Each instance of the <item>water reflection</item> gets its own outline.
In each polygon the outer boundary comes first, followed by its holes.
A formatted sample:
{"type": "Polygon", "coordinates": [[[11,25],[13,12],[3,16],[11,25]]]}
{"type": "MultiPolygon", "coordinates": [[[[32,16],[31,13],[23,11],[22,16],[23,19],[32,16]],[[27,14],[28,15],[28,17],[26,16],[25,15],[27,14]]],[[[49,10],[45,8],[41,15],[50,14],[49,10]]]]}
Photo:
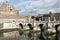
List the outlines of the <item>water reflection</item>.
{"type": "Polygon", "coordinates": [[[60,40],[60,33],[58,33],[51,35],[47,35],[47,33],[43,32],[37,32],[35,33],[31,31],[25,31],[27,32],[21,31],[20,32],[15,34],[15,36],[13,32],[7,32],[9,33],[9,37],[8,35],[4,35],[8,33],[3,34],[5,33],[0,33],[0,40],[60,40]],[[19,36],[16,35],[20,34],[19,35],[19,36]],[[7,37],[6,38],[6,36],[7,36],[7,37]]]}
{"type": "Polygon", "coordinates": [[[23,35],[20,35],[19,40],[60,40],[60,35],[59,37],[60,33],[56,34],[58,33],[51,35],[47,35],[47,33],[41,32],[34,33],[31,31],[27,32],[23,32],[23,35]]]}
{"type": "Polygon", "coordinates": [[[56,33],[56,35],[55,40],[60,40],[60,32],[56,33]]]}
{"type": "Polygon", "coordinates": [[[31,30],[28,34],[28,38],[31,40],[34,40],[34,35],[32,31],[31,30]]]}
{"type": "Polygon", "coordinates": [[[21,31],[20,30],[19,35],[23,35],[23,31],[21,31]]]}
{"type": "Polygon", "coordinates": [[[41,40],[45,40],[45,38],[42,33],[42,31],[39,35],[39,39],[41,40]]]}
{"type": "Polygon", "coordinates": [[[58,40],[58,33],[56,33],[55,40],[58,40]]]}
{"type": "Polygon", "coordinates": [[[3,33],[0,32],[0,40],[19,40],[18,37],[19,36],[17,31],[13,31],[15,32],[9,32],[5,33],[1,32],[3,33]]]}
{"type": "MultiPolygon", "coordinates": [[[[47,36],[43,35],[43,32],[34,33],[31,31],[27,32],[23,32],[23,35],[20,34],[19,40],[47,40],[47,36]]],[[[22,33],[21,31],[20,33],[22,33]]]]}

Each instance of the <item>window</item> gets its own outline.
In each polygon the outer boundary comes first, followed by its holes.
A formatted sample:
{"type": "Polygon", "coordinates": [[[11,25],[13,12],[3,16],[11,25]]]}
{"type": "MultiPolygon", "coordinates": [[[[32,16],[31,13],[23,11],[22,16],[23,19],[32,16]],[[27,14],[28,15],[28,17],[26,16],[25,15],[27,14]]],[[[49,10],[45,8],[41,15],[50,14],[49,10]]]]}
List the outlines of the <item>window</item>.
{"type": "Polygon", "coordinates": [[[12,9],[9,10],[12,11],[12,9]]]}

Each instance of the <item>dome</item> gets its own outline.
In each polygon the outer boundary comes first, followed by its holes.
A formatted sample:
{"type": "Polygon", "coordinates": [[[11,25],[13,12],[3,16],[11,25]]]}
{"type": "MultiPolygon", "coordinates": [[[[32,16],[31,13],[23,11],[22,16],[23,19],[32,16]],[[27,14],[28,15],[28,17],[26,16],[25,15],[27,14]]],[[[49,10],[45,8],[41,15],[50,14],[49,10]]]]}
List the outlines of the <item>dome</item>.
{"type": "Polygon", "coordinates": [[[14,6],[7,4],[3,4],[1,5],[0,6],[0,15],[11,16],[18,16],[18,10],[16,10],[14,6]]]}

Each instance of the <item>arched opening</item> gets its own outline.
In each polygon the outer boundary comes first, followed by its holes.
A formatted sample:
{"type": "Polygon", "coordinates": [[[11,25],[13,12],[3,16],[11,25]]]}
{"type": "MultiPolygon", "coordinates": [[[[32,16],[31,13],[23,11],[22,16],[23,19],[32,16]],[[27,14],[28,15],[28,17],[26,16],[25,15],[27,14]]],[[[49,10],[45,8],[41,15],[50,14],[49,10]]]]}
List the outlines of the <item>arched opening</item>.
{"type": "Polygon", "coordinates": [[[28,25],[31,31],[32,29],[33,31],[33,27],[32,24],[28,24],[28,25]]]}
{"type": "Polygon", "coordinates": [[[60,24],[56,24],[58,25],[55,25],[56,35],[56,36],[55,40],[58,40],[58,37],[59,33],[58,28],[60,25],[60,24]]]}
{"type": "Polygon", "coordinates": [[[21,28],[22,30],[23,28],[23,24],[21,22],[19,25],[21,28]]]}
{"type": "Polygon", "coordinates": [[[57,30],[60,25],[60,24],[59,24],[55,25],[56,34],[57,32],[58,34],[58,30],[57,30]]]}
{"type": "Polygon", "coordinates": [[[43,26],[45,24],[39,24],[39,26],[41,30],[42,33],[44,31],[43,26]]]}

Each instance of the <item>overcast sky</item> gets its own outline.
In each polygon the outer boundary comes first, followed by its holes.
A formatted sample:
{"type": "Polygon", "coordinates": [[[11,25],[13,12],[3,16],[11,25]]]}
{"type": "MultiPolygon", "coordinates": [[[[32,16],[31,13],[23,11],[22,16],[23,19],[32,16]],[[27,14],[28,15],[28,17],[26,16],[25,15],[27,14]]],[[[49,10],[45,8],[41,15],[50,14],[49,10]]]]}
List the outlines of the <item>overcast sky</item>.
{"type": "Polygon", "coordinates": [[[20,15],[35,15],[44,13],[48,13],[49,11],[54,12],[60,12],[60,0],[5,0],[0,0],[0,4],[6,3],[6,2],[7,1],[9,1],[7,3],[9,4],[11,4],[15,6],[17,10],[18,8],[20,15]]]}

